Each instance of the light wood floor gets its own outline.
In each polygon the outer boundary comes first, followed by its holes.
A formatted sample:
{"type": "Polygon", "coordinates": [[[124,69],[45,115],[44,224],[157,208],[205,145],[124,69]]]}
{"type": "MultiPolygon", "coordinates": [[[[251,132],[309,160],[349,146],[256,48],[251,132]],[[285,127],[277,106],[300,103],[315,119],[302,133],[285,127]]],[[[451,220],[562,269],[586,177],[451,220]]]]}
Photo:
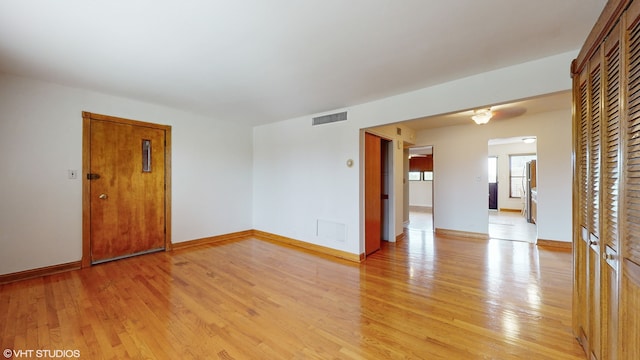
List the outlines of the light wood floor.
{"type": "Polygon", "coordinates": [[[409,222],[406,227],[412,230],[416,230],[433,231],[433,216],[432,209],[427,207],[423,207],[411,206],[409,213],[409,222]]]}
{"type": "Polygon", "coordinates": [[[496,239],[523,241],[535,243],[537,239],[537,228],[536,224],[527,222],[526,218],[519,212],[501,211],[489,211],[489,221],[488,232],[490,237],[496,239]]]}
{"type": "MultiPolygon", "coordinates": [[[[527,222],[523,215],[519,212],[507,211],[497,211],[489,210],[488,227],[488,234],[490,238],[495,239],[518,241],[523,241],[535,243],[537,239],[537,225],[527,222]]],[[[407,228],[411,230],[416,230],[433,231],[433,216],[431,208],[423,207],[411,207],[409,214],[409,221],[407,228]]]]}
{"type": "Polygon", "coordinates": [[[584,359],[581,349],[571,334],[571,253],[538,249],[529,243],[494,240],[484,241],[433,237],[433,233],[408,229],[406,240],[387,244],[361,264],[355,264],[252,238],[164,253],[156,253],[99,265],[90,268],[0,286],[0,349],[71,349],[80,351],[81,359],[155,358],[160,359],[568,359],[584,359]]]}

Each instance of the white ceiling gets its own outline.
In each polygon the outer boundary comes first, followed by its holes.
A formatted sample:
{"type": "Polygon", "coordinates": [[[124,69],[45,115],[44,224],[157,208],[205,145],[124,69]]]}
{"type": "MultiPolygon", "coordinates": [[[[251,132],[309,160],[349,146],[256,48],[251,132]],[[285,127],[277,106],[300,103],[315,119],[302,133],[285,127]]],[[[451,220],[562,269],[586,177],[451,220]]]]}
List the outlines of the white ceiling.
{"type": "Polygon", "coordinates": [[[1,0],[0,5],[0,71],[176,107],[222,120],[239,121],[254,125],[350,106],[490,70],[577,49],[581,46],[607,0],[289,0],[110,0],[1,0]]]}
{"type": "MultiPolygon", "coordinates": [[[[504,121],[522,116],[564,109],[570,109],[572,104],[571,91],[565,91],[556,93],[509,103],[505,104],[486,104],[486,108],[490,108],[494,115],[489,122],[495,122],[504,121]]],[[[445,114],[406,121],[401,123],[415,130],[420,130],[448,126],[471,125],[477,126],[471,118],[475,109],[470,109],[449,114],[445,114]]]]}

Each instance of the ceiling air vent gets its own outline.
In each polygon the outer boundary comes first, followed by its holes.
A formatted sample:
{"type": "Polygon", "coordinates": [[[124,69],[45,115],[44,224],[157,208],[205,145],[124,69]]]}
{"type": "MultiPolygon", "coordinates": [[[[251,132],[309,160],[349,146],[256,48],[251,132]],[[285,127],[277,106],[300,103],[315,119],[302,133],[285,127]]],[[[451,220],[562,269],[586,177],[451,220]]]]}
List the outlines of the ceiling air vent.
{"type": "Polygon", "coordinates": [[[312,125],[314,126],[329,123],[347,120],[347,112],[340,112],[342,113],[337,113],[313,118],[312,125]]]}

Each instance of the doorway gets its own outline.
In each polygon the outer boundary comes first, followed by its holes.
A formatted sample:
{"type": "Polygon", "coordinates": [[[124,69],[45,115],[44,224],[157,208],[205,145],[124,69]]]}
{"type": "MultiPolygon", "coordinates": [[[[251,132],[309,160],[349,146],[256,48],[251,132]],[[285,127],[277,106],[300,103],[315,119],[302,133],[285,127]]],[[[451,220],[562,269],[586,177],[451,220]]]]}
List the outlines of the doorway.
{"type": "Polygon", "coordinates": [[[415,230],[429,232],[433,232],[433,210],[434,188],[434,152],[432,146],[409,147],[409,167],[407,176],[409,193],[408,199],[409,209],[409,221],[406,227],[410,230],[415,230]]]}
{"type": "Polygon", "coordinates": [[[364,136],[365,150],[364,154],[365,214],[365,256],[370,255],[380,249],[382,240],[391,241],[393,234],[393,201],[394,197],[393,190],[393,142],[365,131],[364,136]]]}
{"type": "Polygon", "coordinates": [[[381,240],[390,241],[393,239],[393,232],[394,220],[391,215],[392,211],[392,205],[391,200],[393,192],[393,142],[387,139],[381,138],[381,149],[382,189],[381,200],[382,198],[382,217],[381,240]]]}
{"type": "Polygon", "coordinates": [[[527,160],[535,159],[537,151],[535,136],[526,136],[492,139],[488,142],[488,232],[490,238],[509,240],[522,241],[533,243],[537,242],[537,226],[535,222],[529,221],[530,207],[527,200],[531,197],[532,192],[529,184],[535,185],[535,179],[531,184],[526,169],[527,160]]]}
{"type": "Polygon", "coordinates": [[[167,126],[83,112],[83,186],[83,246],[82,267],[150,252],[165,250],[170,247],[170,152],[171,127],[167,126]]]}

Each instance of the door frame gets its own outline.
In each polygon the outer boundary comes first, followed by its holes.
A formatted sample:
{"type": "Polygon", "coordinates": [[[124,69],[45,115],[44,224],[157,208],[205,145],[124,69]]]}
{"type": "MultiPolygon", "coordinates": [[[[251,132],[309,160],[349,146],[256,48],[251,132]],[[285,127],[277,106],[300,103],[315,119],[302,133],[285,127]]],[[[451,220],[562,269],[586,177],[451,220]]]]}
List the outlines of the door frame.
{"type": "Polygon", "coordinates": [[[394,151],[394,144],[392,140],[381,138],[381,184],[382,188],[381,211],[381,241],[395,241],[395,218],[392,214],[392,208],[395,208],[395,204],[390,203],[395,199],[390,193],[394,192],[394,183],[393,179],[394,175],[393,163],[394,151]]]}
{"type": "MultiPolygon", "coordinates": [[[[435,157],[436,150],[434,145],[413,145],[408,148],[408,150],[423,149],[430,148],[432,159],[432,169],[431,167],[432,179],[430,180],[425,180],[421,177],[420,182],[426,181],[430,181],[431,201],[430,207],[431,207],[431,229],[424,229],[431,232],[435,232],[435,196],[436,198],[435,189],[435,183],[436,181],[434,165],[435,157]]],[[[411,187],[408,178],[408,174],[411,170],[408,161],[407,167],[402,170],[404,174],[406,184],[407,184],[406,190],[408,195],[406,198],[407,216],[409,216],[410,212],[411,187]]],[[[409,224],[409,220],[407,217],[407,224],[409,224]]]]}
{"type": "Polygon", "coordinates": [[[166,252],[172,250],[171,231],[171,126],[139,121],[82,111],[83,124],[82,155],[82,252],[81,267],[86,268],[92,266],[91,255],[91,218],[90,203],[91,199],[90,192],[90,180],[87,179],[87,175],[90,171],[91,137],[91,121],[97,120],[137,126],[141,126],[164,130],[165,134],[165,193],[165,228],[164,247],[166,252]]]}

